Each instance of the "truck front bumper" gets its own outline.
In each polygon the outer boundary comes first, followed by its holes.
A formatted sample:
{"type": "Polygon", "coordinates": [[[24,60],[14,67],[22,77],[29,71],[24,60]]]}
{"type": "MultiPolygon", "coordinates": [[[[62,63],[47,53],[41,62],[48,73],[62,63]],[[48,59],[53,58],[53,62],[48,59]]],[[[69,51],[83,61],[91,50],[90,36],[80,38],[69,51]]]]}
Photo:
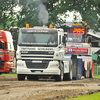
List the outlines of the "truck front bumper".
{"type": "Polygon", "coordinates": [[[41,62],[40,66],[38,66],[38,64],[36,68],[35,64],[34,62],[31,66],[30,64],[31,67],[29,68],[26,63],[25,61],[19,60],[17,62],[17,74],[27,74],[40,75],[60,75],[59,62],[57,61],[49,61],[47,67],[43,67],[41,62]],[[35,67],[33,67],[34,65],[35,67]],[[42,69],[41,67],[42,65],[42,69]],[[32,67],[32,65],[33,65],[33,66],[32,67]]]}

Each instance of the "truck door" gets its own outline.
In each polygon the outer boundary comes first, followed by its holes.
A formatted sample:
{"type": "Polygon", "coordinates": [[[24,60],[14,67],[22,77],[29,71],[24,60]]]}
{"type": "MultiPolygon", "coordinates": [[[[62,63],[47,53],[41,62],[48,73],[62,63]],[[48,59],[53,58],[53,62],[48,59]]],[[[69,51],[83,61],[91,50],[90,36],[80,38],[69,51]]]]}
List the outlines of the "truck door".
{"type": "Polygon", "coordinates": [[[12,61],[14,60],[14,51],[13,44],[9,43],[8,44],[9,56],[9,60],[12,61]]]}

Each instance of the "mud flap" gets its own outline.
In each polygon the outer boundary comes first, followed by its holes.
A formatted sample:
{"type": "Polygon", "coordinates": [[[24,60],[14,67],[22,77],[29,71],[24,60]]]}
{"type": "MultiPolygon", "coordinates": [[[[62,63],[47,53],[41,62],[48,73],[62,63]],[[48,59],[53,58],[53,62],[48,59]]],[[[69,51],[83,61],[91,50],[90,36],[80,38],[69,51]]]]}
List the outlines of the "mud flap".
{"type": "Polygon", "coordinates": [[[77,68],[77,79],[81,79],[82,75],[82,59],[78,59],[77,68]]]}
{"type": "Polygon", "coordinates": [[[81,79],[82,75],[82,59],[72,58],[72,62],[73,64],[72,69],[73,75],[73,79],[77,79],[75,80],[79,79],[77,80],[81,79]]]}
{"type": "Polygon", "coordinates": [[[72,58],[72,67],[73,79],[76,79],[77,75],[77,58],[72,58]]]}

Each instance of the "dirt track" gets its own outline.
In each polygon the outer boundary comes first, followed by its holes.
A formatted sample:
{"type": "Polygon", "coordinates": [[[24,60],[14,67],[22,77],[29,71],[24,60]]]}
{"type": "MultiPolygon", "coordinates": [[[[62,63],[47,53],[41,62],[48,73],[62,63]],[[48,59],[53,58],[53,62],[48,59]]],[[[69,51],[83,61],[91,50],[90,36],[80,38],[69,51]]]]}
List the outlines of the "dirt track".
{"type": "Polygon", "coordinates": [[[28,80],[22,81],[18,81],[16,76],[0,76],[0,100],[58,100],[71,97],[76,97],[80,95],[90,94],[96,92],[100,92],[100,79],[89,79],[77,80],[77,81],[75,80],[71,81],[55,82],[56,81],[52,79],[52,80],[45,79],[41,79],[38,81],[26,81],[28,80]]]}

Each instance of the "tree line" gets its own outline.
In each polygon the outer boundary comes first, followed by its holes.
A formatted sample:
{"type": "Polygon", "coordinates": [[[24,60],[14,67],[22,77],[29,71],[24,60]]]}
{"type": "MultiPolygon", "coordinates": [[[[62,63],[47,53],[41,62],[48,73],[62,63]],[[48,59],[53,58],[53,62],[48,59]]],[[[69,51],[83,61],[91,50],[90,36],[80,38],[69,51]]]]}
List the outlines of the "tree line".
{"type": "Polygon", "coordinates": [[[60,25],[66,22],[60,15],[64,15],[65,19],[66,18],[70,15],[66,14],[67,11],[72,12],[73,10],[74,16],[73,21],[75,21],[79,18],[78,17],[77,13],[80,13],[82,20],[82,21],[87,22],[91,29],[94,29],[95,31],[99,31],[100,23],[100,0],[0,0],[0,29],[1,29],[5,30],[10,28],[11,27],[15,26],[20,27],[25,27],[25,24],[28,23],[29,23],[30,27],[32,27],[45,24],[45,25],[49,26],[50,22],[51,23],[55,25],[58,24],[60,25]],[[13,10],[16,8],[21,8],[18,10],[13,10]]]}

